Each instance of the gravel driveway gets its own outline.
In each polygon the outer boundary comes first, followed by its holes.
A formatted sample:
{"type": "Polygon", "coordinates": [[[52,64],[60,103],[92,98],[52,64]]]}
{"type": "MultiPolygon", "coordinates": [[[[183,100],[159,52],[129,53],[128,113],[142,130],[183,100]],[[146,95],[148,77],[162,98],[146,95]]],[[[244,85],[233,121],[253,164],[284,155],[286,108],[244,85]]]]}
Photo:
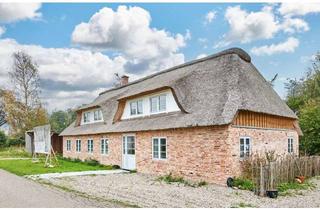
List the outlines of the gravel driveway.
{"type": "Polygon", "coordinates": [[[25,178],[17,176],[0,169],[0,208],[48,208],[52,207],[59,208],[70,208],[77,207],[75,208],[92,207],[123,207],[123,205],[116,204],[112,202],[97,202],[96,200],[90,199],[67,192],[60,190],[54,189],[50,187],[41,185],[25,178]]]}
{"type": "Polygon", "coordinates": [[[256,196],[251,192],[232,189],[226,187],[214,185],[209,185],[195,188],[178,184],[169,184],[162,182],[156,180],[156,177],[136,173],[134,174],[117,174],[90,176],[60,178],[50,179],[53,184],[70,188],[79,191],[84,192],[89,195],[98,197],[104,199],[113,199],[141,207],[237,207],[241,206],[264,207],[320,207],[320,179],[315,179],[311,180],[316,184],[317,188],[311,191],[302,191],[296,196],[281,196],[276,199],[263,198],[256,196]]]}

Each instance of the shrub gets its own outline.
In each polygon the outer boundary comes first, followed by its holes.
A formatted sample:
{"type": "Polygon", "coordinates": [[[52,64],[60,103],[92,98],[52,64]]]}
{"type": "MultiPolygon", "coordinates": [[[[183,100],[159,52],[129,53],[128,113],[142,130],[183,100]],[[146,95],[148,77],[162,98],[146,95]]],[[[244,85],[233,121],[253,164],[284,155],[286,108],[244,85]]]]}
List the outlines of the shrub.
{"type": "Polygon", "coordinates": [[[20,146],[25,144],[25,141],[23,139],[17,138],[19,139],[13,138],[9,139],[7,139],[7,141],[6,146],[10,147],[11,146],[18,146],[18,145],[20,146]]]}
{"type": "Polygon", "coordinates": [[[4,132],[0,131],[0,147],[2,147],[6,146],[7,138],[7,137],[4,132]]]}
{"type": "Polygon", "coordinates": [[[87,159],[84,161],[87,165],[94,166],[100,166],[100,165],[99,161],[98,161],[94,159],[89,158],[91,159],[87,159]]]}
{"type": "Polygon", "coordinates": [[[253,191],[254,189],[254,185],[252,181],[251,180],[239,177],[238,178],[234,178],[233,184],[235,188],[236,187],[242,190],[248,190],[253,191]]]}

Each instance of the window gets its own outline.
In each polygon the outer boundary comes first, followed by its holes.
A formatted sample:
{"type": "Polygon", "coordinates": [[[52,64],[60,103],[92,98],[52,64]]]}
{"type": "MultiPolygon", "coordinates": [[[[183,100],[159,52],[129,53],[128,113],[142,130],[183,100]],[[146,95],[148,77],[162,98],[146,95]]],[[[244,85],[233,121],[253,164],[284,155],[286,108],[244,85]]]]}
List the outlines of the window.
{"type": "Polygon", "coordinates": [[[153,158],[156,159],[166,159],[167,157],[167,149],[166,138],[153,138],[152,141],[152,148],[153,158]]]}
{"type": "Polygon", "coordinates": [[[84,119],[83,117],[83,122],[86,123],[90,122],[90,112],[85,112],[83,115],[84,119]]]}
{"type": "Polygon", "coordinates": [[[93,151],[93,141],[94,140],[90,139],[89,138],[87,148],[89,153],[92,153],[93,151]]]}
{"type": "Polygon", "coordinates": [[[108,140],[106,139],[101,139],[101,154],[108,154],[108,140]]]}
{"type": "Polygon", "coordinates": [[[67,140],[66,143],[66,149],[67,151],[71,151],[71,140],[67,140]]]}
{"type": "Polygon", "coordinates": [[[76,152],[81,152],[81,140],[77,139],[79,140],[76,140],[76,152]]]}
{"type": "Polygon", "coordinates": [[[166,94],[163,94],[163,95],[152,97],[150,99],[150,109],[151,113],[154,113],[166,111],[166,94]]]}
{"type": "Polygon", "coordinates": [[[101,110],[97,110],[95,111],[94,112],[94,121],[101,121],[102,119],[102,111],[101,110]]]}
{"type": "Polygon", "coordinates": [[[288,153],[293,153],[293,138],[288,138],[288,153]]]}
{"type": "Polygon", "coordinates": [[[143,114],[143,102],[142,100],[138,100],[138,101],[131,102],[130,105],[130,114],[132,115],[136,115],[143,114]]]}
{"type": "Polygon", "coordinates": [[[250,154],[250,138],[248,137],[241,137],[240,140],[240,156],[241,158],[248,157],[250,154]]]}

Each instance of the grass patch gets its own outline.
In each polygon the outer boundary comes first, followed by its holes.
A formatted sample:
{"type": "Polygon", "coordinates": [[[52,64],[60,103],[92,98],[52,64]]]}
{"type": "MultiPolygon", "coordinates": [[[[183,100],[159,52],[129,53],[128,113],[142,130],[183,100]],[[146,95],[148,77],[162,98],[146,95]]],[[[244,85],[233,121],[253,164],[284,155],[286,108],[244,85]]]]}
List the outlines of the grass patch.
{"type": "Polygon", "coordinates": [[[190,182],[184,179],[182,178],[184,177],[174,176],[170,173],[170,174],[163,176],[158,177],[157,180],[159,181],[163,181],[167,183],[167,184],[178,183],[184,184],[186,186],[195,187],[199,187],[206,186],[208,183],[204,181],[201,181],[197,183],[190,182]]]}
{"type": "Polygon", "coordinates": [[[242,178],[234,178],[233,185],[233,186],[238,188],[239,189],[244,190],[248,190],[253,191],[254,189],[254,183],[250,180],[242,178]]]}
{"type": "Polygon", "coordinates": [[[85,162],[78,162],[59,158],[59,165],[53,168],[45,168],[44,165],[45,159],[41,158],[40,157],[40,161],[36,163],[34,163],[30,160],[4,160],[0,161],[0,168],[20,176],[28,175],[41,174],[50,173],[73,172],[81,171],[104,170],[109,170],[113,169],[113,166],[95,165],[91,165],[85,162]]]}
{"type": "MultiPolygon", "coordinates": [[[[284,183],[280,184],[277,188],[279,192],[279,195],[286,196],[284,195],[289,195],[293,194],[294,191],[305,190],[314,189],[315,187],[315,186],[312,182],[308,181],[303,182],[305,183],[300,184],[295,182],[291,183],[284,183]]],[[[299,192],[295,192],[294,194],[298,193],[299,192]]]]}
{"type": "Polygon", "coordinates": [[[0,148],[0,158],[31,158],[31,154],[26,152],[23,147],[7,147],[5,148],[0,148]]]}
{"type": "Polygon", "coordinates": [[[254,208],[255,206],[249,203],[240,202],[240,203],[235,206],[232,206],[232,208],[254,208]]]}

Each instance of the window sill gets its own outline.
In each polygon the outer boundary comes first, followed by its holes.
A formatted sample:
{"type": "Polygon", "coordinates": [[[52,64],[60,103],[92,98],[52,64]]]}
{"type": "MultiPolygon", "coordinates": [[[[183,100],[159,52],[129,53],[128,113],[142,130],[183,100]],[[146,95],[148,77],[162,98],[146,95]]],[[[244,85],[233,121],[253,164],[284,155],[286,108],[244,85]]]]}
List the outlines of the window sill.
{"type": "Polygon", "coordinates": [[[152,158],[152,161],[167,161],[168,159],[166,157],[166,159],[152,158]]]}

